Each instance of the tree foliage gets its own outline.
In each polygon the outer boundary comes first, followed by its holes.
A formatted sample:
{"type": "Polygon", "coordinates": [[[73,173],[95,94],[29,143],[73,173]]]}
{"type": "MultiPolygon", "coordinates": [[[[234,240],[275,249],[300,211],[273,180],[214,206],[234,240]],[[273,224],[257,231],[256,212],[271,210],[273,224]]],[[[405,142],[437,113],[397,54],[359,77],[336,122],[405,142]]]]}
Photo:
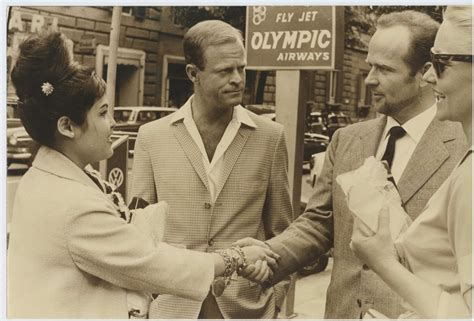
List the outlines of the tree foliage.
{"type": "Polygon", "coordinates": [[[199,22],[206,20],[215,19],[225,21],[245,33],[245,25],[246,7],[242,6],[181,6],[172,8],[175,21],[183,26],[188,28],[199,22]]]}
{"type": "Polygon", "coordinates": [[[442,14],[443,6],[345,6],[345,46],[353,48],[365,49],[370,35],[374,32],[377,19],[383,14],[407,10],[412,10],[422,12],[429,15],[438,22],[442,22],[442,14]]]}

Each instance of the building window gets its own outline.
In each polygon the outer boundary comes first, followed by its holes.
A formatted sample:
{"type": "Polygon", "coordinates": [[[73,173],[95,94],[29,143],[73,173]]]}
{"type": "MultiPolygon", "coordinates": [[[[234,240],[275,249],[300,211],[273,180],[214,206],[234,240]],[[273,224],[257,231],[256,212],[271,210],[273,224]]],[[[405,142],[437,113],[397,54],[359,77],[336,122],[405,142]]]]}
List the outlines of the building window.
{"type": "Polygon", "coordinates": [[[126,16],[132,16],[133,14],[133,7],[129,7],[126,6],[122,7],[122,14],[126,16]]]}
{"type": "Polygon", "coordinates": [[[326,97],[327,97],[326,103],[330,109],[335,108],[336,109],[340,107],[342,98],[342,71],[338,70],[328,72],[326,79],[327,79],[327,93],[326,97]]]}
{"type": "Polygon", "coordinates": [[[172,22],[175,26],[179,26],[182,27],[182,24],[180,22],[180,12],[173,7],[171,7],[171,18],[172,22]]]}
{"type": "Polygon", "coordinates": [[[177,107],[181,107],[193,93],[193,83],[188,78],[186,71],[186,65],[184,57],[169,55],[164,55],[163,60],[162,85],[161,106],[177,107]]]}
{"type": "Polygon", "coordinates": [[[372,95],[371,88],[365,84],[365,80],[368,74],[368,71],[361,71],[358,78],[358,84],[359,82],[358,91],[358,107],[366,107],[371,105],[372,103],[372,95]]]}
{"type": "Polygon", "coordinates": [[[372,103],[372,92],[371,87],[365,84],[365,80],[368,74],[368,71],[360,71],[358,78],[358,93],[357,112],[359,117],[367,117],[372,103]]]}
{"type": "MultiPolygon", "coordinates": [[[[117,65],[116,76],[116,83],[115,102],[114,106],[143,106],[145,74],[145,65],[146,55],[145,51],[119,47],[117,51],[117,57],[116,61],[117,65]]],[[[96,73],[106,79],[109,59],[109,46],[98,45],[96,51],[96,73]]]]}

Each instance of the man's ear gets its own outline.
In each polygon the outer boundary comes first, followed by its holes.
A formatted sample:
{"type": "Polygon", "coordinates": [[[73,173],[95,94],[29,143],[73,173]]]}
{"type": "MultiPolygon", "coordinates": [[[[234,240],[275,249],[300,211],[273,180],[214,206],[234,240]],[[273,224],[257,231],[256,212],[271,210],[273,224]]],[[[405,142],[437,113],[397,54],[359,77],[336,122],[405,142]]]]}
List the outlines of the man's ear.
{"type": "Polygon", "coordinates": [[[69,138],[74,138],[75,136],[74,127],[73,129],[74,124],[70,118],[66,116],[63,116],[58,119],[57,124],[57,129],[60,135],[62,135],[69,138]]]}
{"type": "Polygon", "coordinates": [[[193,64],[187,64],[186,67],[186,73],[189,79],[194,83],[199,83],[198,70],[197,66],[193,64]]]}
{"type": "Polygon", "coordinates": [[[429,83],[425,81],[423,76],[431,67],[431,62],[426,62],[423,66],[421,70],[421,75],[420,87],[424,87],[428,85],[429,85],[429,83]]]}

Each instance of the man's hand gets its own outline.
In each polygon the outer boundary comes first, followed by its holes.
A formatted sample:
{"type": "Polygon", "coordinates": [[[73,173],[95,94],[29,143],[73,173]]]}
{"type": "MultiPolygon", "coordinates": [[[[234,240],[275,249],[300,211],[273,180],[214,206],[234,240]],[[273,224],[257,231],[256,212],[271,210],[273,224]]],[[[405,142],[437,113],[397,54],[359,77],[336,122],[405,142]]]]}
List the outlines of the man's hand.
{"type": "Polygon", "coordinates": [[[269,279],[274,275],[273,271],[278,268],[279,255],[273,252],[268,245],[261,241],[250,237],[246,237],[233,243],[232,245],[241,247],[243,250],[246,249],[252,253],[249,255],[259,254],[254,252],[257,249],[261,250],[260,255],[255,257],[255,259],[250,259],[246,252],[243,252],[246,254],[248,266],[243,270],[239,274],[251,281],[261,283],[269,279]],[[265,257],[261,257],[262,253],[265,253],[265,257]]]}
{"type": "Polygon", "coordinates": [[[262,241],[250,237],[246,237],[244,238],[239,240],[233,243],[232,246],[237,246],[242,247],[256,245],[254,246],[259,246],[266,249],[270,249],[270,248],[267,244],[262,241]]]}

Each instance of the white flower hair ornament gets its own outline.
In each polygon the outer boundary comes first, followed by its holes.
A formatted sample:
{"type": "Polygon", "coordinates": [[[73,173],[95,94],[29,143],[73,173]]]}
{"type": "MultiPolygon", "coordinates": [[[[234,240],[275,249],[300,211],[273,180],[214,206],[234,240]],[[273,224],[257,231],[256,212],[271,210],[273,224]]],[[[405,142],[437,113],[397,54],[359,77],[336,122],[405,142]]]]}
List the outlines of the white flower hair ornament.
{"type": "Polygon", "coordinates": [[[52,84],[48,82],[44,82],[41,87],[42,92],[47,96],[48,96],[53,93],[54,89],[54,88],[52,84]]]}

